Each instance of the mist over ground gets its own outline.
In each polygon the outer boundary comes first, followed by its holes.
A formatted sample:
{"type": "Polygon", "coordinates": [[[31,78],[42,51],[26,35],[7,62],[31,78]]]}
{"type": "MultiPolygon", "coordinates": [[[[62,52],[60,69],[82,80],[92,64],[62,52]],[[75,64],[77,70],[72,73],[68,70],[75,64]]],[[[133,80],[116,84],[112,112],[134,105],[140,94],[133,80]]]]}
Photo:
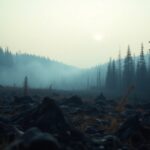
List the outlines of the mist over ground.
{"type": "Polygon", "coordinates": [[[23,87],[25,77],[29,78],[28,79],[28,83],[30,88],[41,88],[63,90],[74,91],[74,90],[78,91],[82,90],[87,91],[94,91],[107,93],[106,94],[111,97],[122,96],[130,87],[134,87],[134,92],[132,92],[132,98],[135,99],[139,97],[143,97],[147,98],[149,95],[149,84],[150,80],[149,76],[150,72],[150,54],[144,54],[144,47],[141,43],[141,49],[140,56],[136,57],[132,55],[132,51],[128,45],[127,54],[125,58],[121,58],[120,54],[117,60],[110,59],[108,63],[102,65],[99,64],[90,68],[84,69],[79,68],[56,61],[47,58],[34,55],[24,54],[20,53],[12,54],[8,48],[5,49],[1,48],[0,51],[0,85],[5,86],[19,87],[23,87]]]}
{"type": "Polygon", "coordinates": [[[33,88],[49,88],[60,89],[64,90],[87,89],[87,85],[88,86],[94,87],[96,85],[96,81],[95,74],[96,70],[95,67],[88,69],[81,69],[73,66],[67,65],[57,61],[51,60],[47,58],[34,55],[24,54],[19,53],[13,54],[7,49],[2,49],[1,47],[0,52],[0,84],[2,85],[13,86],[17,86],[22,87],[23,85],[25,76],[29,77],[28,78],[29,86],[33,88]]]}

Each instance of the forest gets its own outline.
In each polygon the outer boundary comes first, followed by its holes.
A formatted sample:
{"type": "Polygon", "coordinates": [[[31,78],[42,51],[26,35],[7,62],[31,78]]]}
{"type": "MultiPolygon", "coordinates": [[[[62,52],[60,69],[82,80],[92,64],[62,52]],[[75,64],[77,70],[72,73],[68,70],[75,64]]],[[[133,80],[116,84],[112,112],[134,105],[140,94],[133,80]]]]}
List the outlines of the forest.
{"type": "Polygon", "coordinates": [[[118,94],[119,92],[120,94],[122,93],[132,86],[134,89],[134,97],[137,98],[146,98],[150,96],[149,94],[150,82],[150,54],[144,55],[144,47],[142,43],[141,45],[141,49],[140,53],[138,57],[132,56],[132,52],[130,48],[130,46],[128,46],[127,53],[126,57],[122,60],[120,54],[118,60],[116,61],[110,59],[109,63],[108,64],[106,78],[104,87],[106,88],[106,91],[118,94]]]}
{"type": "Polygon", "coordinates": [[[102,92],[114,97],[120,96],[124,94],[130,87],[134,88],[132,95],[132,99],[136,100],[139,98],[145,99],[150,96],[149,92],[150,84],[150,54],[148,53],[144,54],[144,47],[142,43],[141,46],[139,56],[132,55],[132,51],[129,45],[127,49],[127,53],[125,58],[121,58],[120,52],[117,60],[115,60],[110,58],[109,62],[105,64],[101,65],[96,65],[91,68],[83,69],[72,66],[67,65],[57,61],[51,60],[50,59],[34,55],[17,53],[13,55],[7,47],[6,49],[0,48],[0,71],[1,69],[0,78],[0,84],[10,86],[22,86],[23,82],[25,76],[28,76],[31,88],[32,87],[47,88],[51,86],[55,89],[68,90],[86,90],[102,92]]]}

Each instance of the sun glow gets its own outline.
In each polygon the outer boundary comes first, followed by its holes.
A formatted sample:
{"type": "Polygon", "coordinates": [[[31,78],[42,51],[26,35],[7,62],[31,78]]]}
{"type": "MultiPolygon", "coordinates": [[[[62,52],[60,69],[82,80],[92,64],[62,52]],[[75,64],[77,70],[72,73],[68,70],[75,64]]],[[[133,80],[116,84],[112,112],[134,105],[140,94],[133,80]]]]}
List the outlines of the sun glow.
{"type": "Polygon", "coordinates": [[[95,34],[93,37],[94,40],[98,41],[102,41],[103,40],[103,36],[100,34],[95,34]]]}
{"type": "Polygon", "coordinates": [[[132,53],[139,54],[139,45],[143,41],[145,49],[149,49],[149,44],[145,45],[150,39],[150,18],[150,0],[144,0],[140,1],[134,0],[70,0],[4,0],[0,0],[0,46],[4,47],[8,47],[14,52],[18,52],[18,51],[37,54],[61,61],[65,63],[81,67],[87,67],[92,66],[98,63],[104,63],[109,60],[109,56],[115,57],[118,53],[119,50],[118,45],[120,45],[122,53],[125,56],[128,43],[131,45],[132,53]]]}

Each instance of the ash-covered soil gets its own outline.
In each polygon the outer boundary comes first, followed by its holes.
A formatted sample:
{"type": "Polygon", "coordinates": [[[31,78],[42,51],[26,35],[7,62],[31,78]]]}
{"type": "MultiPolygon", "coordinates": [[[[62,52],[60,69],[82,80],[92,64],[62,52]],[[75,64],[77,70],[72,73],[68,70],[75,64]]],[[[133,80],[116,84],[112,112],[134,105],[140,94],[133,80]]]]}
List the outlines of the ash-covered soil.
{"type": "Polygon", "coordinates": [[[82,95],[69,92],[55,91],[51,92],[47,90],[31,90],[29,96],[22,96],[22,89],[14,89],[1,87],[0,92],[0,150],[150,150],[150,103],[131,104],[127,99],[119,100],[110,100],[102,94],[86,97],[82,95]]]}

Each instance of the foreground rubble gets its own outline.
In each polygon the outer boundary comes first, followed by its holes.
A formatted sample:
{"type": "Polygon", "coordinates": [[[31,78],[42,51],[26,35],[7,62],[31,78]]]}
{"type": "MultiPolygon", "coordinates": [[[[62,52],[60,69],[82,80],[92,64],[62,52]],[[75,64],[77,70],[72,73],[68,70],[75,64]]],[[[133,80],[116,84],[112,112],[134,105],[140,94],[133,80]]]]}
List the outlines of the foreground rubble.
{"type": "Polygon", "coordinates": [[[56,100],[49,97],[42,98],[42,100],[36,98],[26,97],[16,97],[10,101],[1,101],[0,112],[0,149],[9,150],[69,150],[138,150],[146,150],[150,149],[150,109],[149,104],[138,105],[126,104],[122,110],[122,105],[118,106],[118,102],[113,100],[107,100],[102,94],[93,100],[93,103],[83,101],[80,97],[75,95],[68,98],[64,98],[60,100],[56,100]],[[117,108],[121,107],[121,109],[117,108]]]}

